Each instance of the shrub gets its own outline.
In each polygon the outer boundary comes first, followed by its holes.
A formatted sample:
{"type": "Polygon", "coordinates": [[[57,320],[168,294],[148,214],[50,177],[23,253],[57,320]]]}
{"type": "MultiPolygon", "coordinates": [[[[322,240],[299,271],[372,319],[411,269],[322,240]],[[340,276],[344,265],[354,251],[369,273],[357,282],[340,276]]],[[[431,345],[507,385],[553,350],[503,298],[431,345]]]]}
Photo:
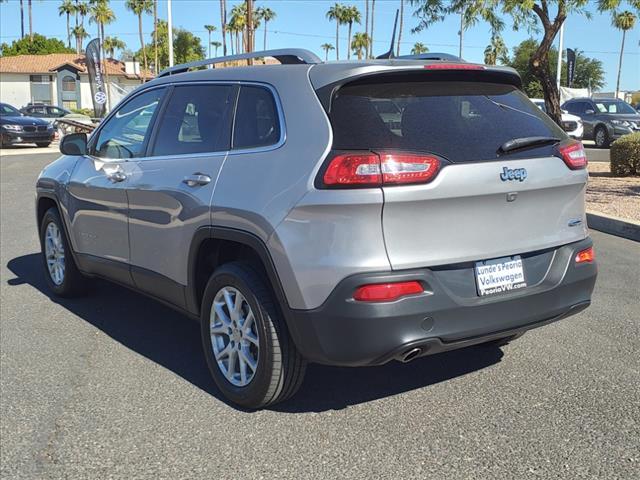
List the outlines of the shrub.
{"type": "Polygon", "coordinates": [[[610,151],[610,165],[611,173],[615,176],[621,176],[636,175],[640,176],[640,132],[636,132],[624,136],[612,143],[610,151]]]}
{"type": "Polygon", "coordinates": [[[83,108],[81,109],[77,108],[73,108],[71,109],[70,109],[73,113],[85,115],[91,117],[92,117],[94,113],[93,109],[83,108]]]}

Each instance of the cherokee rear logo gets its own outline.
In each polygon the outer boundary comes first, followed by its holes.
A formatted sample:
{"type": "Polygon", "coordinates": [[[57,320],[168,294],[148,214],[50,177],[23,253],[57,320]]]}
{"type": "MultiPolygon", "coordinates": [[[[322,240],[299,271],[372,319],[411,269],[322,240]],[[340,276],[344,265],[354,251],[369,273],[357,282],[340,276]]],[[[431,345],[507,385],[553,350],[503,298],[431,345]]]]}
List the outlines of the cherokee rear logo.
{"type": "Polygon", "coordinates": [[[503,171],[500,175],[500,179],[503,181],[510,181],[517,180],[521,182],[527,178],[527,172],[525,168],[510,169],[507,167],[503,167],[503,171]]]}

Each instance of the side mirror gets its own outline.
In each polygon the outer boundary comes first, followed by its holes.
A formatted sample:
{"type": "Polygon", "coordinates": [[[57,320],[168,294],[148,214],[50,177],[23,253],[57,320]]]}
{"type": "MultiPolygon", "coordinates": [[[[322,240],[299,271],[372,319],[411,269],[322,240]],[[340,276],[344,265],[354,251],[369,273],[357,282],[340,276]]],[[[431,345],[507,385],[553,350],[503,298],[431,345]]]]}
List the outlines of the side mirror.
{"type": "Polygon", "coordinates": [[[87,151],[87,133],[71,133],[73,134],[68,134],[63,137],[60,143],[60,150],[62,154],[67,155],[86,155],[87,151]]]}
{"type": "Polygon", "coordinates": [[[585,112],[585,114],[590,115],[594,114],[595,112],[595,111],[591,109],[587,109],[585,112]]]}

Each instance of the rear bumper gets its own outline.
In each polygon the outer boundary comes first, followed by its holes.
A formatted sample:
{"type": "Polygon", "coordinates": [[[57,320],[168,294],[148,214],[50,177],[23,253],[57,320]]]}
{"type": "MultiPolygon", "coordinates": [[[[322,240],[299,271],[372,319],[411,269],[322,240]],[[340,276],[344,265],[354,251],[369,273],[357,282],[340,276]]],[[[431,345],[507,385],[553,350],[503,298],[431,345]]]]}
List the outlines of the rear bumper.
{"type": "Polygon", "coordinates": [[[383,364],[414,348],[420,348],[420,356],[464,347],[520,333],[578,313],[589,305],[597,274],[596,263],[574,264],[575,253],[592,245],[591,239],[587,239],[539,254],[541,258],[548,258],[547,267],[534,284],[517,291],[482,298],[470,292],[468,284],[457,288],[456,283],[469,282],[475,284],[472,264],[464,264],[435,269],[420,269],[350,276],[341,282],[322,306],[313,310],[293,310],[290,330],[297,347],[309,361],[331,365],[358,366],[383,364]],[[399,281],[420,280],[428,291],[423,294],[385,303],[369,303],[352,301],[352,295],[356,288],[364,284],[399,281]]]}

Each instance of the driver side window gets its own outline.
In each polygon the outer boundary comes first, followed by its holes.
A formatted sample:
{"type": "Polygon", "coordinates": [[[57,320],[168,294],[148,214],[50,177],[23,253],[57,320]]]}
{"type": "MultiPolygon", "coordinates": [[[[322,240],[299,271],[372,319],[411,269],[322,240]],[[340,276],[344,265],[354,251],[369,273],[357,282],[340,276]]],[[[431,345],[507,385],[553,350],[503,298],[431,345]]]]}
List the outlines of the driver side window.
{"type": "Polygon", "coordinates": [[[134,158],[143,156],[150,132],[150,126],[156,110],[164,93],[164,89],[154,89],[137,96],[118,109],[101,129],[91,151],[91,155],[102,158],[119,159],[134,158]]]}

